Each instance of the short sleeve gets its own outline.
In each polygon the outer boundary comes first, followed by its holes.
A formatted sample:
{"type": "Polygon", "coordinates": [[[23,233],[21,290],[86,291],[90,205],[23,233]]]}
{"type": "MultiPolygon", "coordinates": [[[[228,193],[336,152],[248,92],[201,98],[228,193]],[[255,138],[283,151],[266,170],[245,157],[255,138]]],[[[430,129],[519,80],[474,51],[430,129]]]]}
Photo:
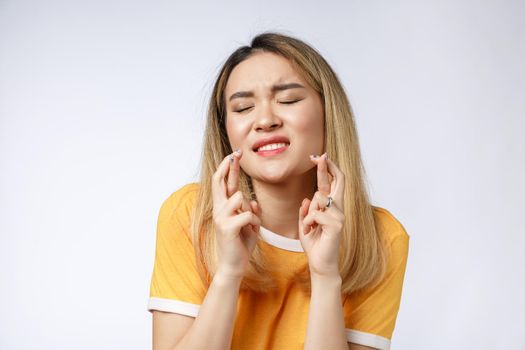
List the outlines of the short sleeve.
{"type": "Polygon", "coordinates": [[[199,187],[195,184],[189,184],[176,191],[167,199],[163,203],[160,209],[157,225],[155,259],[150,288],[150,296],[148,306],[149,311],[156,310],[177,313],[195,317],[206,293],[206,289],[198,273],[196,259],[190,233],[190,217],[199,187]]]}
{"type": "Polygon", "coordinates": [[[384,350],[390,349],[390,345],[400,305],[404,278],[408,254],[409,236],[401,225],[394,219],[397,224],[395,228],[395,234],[390,242],[390,258],[386,274],[379,284],[371,288],[347,296],[343,306],[347,338],[349,342],[384,350]]]}

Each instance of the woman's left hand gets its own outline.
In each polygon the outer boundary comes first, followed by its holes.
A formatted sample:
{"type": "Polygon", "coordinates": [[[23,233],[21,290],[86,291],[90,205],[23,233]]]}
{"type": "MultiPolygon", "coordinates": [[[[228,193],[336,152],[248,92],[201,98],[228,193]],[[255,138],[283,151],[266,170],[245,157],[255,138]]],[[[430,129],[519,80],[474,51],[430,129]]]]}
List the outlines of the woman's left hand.
{"type": "Polygon", "coordinates": [[[299,211],[299,238],[307,256],[311,275],[334,277],[339,275],[339,248],[345,219],[344,212],[344,198],[345,180],[344,175],[336,165],[324,155],[310,158],[317,166],[317,183],[318,189],[311,201],[305,197],[299,211]],[[330,196],[333,202],[327,207],[330,196]]]}

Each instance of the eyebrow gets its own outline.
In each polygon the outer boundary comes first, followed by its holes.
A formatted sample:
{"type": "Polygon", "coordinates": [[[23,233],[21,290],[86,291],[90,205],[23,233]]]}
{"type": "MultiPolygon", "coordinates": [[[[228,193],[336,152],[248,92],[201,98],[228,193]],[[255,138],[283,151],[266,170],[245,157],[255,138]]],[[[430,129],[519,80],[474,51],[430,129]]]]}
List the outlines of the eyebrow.
{"type": "MultiPolygon", "coordinates": [[[[297,83],[290,83],[286,84],[279,84],[273,85],[271,89],[272,93],[289,89],[298,88],[306,88],[302,85],[297,83]]],[[[251,91],[240,91],[235,93],[230,96],[229,101],[234,100],[232,99],[238,98],[253,97],[254,93],[251,91]]]]}

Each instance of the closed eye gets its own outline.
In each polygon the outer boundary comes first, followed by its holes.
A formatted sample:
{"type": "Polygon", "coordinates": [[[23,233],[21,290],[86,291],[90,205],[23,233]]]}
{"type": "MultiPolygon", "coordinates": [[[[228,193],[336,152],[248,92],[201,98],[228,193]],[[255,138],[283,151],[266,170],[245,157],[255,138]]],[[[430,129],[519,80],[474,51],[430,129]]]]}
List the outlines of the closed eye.
{"type": "MultiPolygon", "coordinates": [[[[282,101],[278,103],[285,104],[293,104],[298,102],[302,100],[303,99],[300,99],[298,100],[282,101]]],[[[254,107],[252,106],[241,109],[233,111],[239,113],[241,113],[254,107]]]]}
{"type": "Polygon", "coordinates": [[[302,100],[293,100],[291,101],[282,101],[279,103],[286,104],[292,104],[300,101],[302,100]]]}
{"type": "Polygon", "coordinates": [[[253,106],[251,107],[247,107],[242,109],[236,110],[233,112],[240,113],[247,110],[251,108],[253,108],[253,106]]]}

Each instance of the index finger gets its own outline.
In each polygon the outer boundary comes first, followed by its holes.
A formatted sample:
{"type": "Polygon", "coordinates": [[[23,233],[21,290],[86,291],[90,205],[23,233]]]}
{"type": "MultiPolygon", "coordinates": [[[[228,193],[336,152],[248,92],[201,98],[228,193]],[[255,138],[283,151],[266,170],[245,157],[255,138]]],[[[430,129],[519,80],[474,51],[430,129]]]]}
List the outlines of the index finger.
{"type": "Polygon", "coordinates": [[[230,158],[232,155],[230,154],[223,159],[217,168],[217,169],[213,175],[211,183],[212,187],[212,195],[214,203],[220,203],[225,201],[228,199],[225,178],[228,173],[230,165],[230,158]]]}
{"type": "Polygon", "coordinates": [[[317,183],[318,191],[325,195],[330,195],[330,181],[328,171],[327,161],[327,157],[326,153],[317,158],[317,183]]]}
{"type": "Polygon", "coordinates": [[[238,149],[230,156],[230,160],[229,171],[227,175],[227,196],[229,197],[234,194],[238,190],[239,186],[239,178],[240,166],[239,161],[242,154],[240,149],[238,149]]]}

